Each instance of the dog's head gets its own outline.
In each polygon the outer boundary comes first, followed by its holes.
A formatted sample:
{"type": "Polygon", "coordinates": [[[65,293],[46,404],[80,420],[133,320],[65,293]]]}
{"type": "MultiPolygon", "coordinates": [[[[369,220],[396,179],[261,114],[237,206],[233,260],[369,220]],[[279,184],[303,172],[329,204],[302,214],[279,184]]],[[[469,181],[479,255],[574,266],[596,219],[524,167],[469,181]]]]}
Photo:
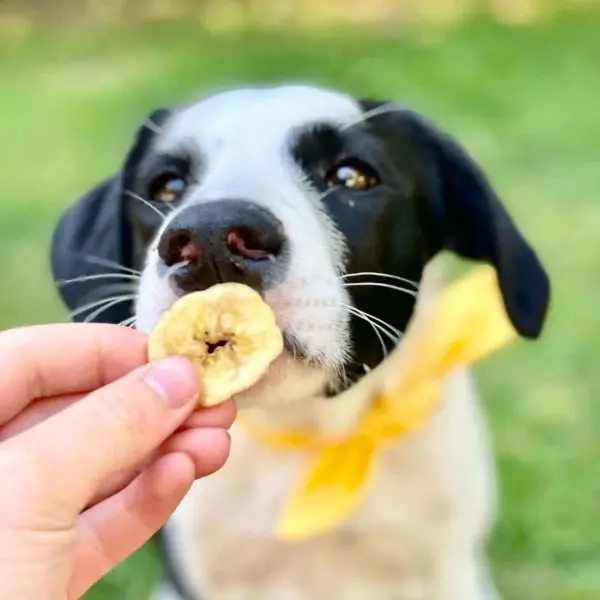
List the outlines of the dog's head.
{"type": "Polygon", "coordinates": [[[80,199],[63,217],[54,236],[52,262],[56,280],[80,280],[60,286],[64,301],[82,319],[119,322],[135,316],[139,330],[148,332],[180,295],[226,281],[243,282],[260,291],[273,309],[285,335],[286,350],[254,392],[264,399],[297,397],[338,391],[378,363],[399,339],[411,316],[424,266],[440,251],[449,250],[465,258],[494,265],[508,314],[521,336],[535,339],[542,329],[549,301],[549,280],[537,257],[503,207],[481,169],[458,143],[414,111],[387,103],[355,100],[340,93],[308,86],[292,85],[227,91],[180,108],[155,111],[140,128],[119,173],[80,199]],[[132,289],[108,301],[109,293],[129,282],[132,289]]]}

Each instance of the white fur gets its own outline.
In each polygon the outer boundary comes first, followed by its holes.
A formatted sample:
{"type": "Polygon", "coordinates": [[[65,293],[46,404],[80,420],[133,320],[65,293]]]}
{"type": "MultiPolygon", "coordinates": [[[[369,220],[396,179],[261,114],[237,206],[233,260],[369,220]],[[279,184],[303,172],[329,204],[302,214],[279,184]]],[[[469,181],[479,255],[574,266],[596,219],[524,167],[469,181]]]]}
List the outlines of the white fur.
{"type": "MultiPolygon", "coordinates": [[[[494,515],[494,470],[470,374],[458,371],[446,382],[442,407],[423,431],[385,450],[376,481],[359,511],[335,532],[301,544],[282,544],[275,539],[275,519],[307,456],[283,453],[260,445],[234,426],[231,457],[221,472],[196,483],[167,527],[170,544],[183,572],[201,600],[492,600],[496,591],[485,575],[484,543],[494,515]]],[[[167,124],[157,143],[161,150],[192,146],[203,155],[197,185],[187,194],[184,205],[241,197],[269,208],[282,221],[293,246],[288,278],[266,296],[282,326],[303,341],[311,352],[326,360],[322,367],[313,367],[282,354],[259,384],[239,398],[241,406],[252,406],[253,417],[268,425],[312,425],[328,431],[357,419],[363,408],[318,397],[326,382],[336,377],[348,344],[348,296],[338,277],[344,265],[344,248],[339,235],[318,204],[318,196],[308,187],[289,156],[290,141],[297,127],[318,120],[345,125],[361,118],[358,104],[344,95],[302,86],[227,92],[183,109],[167,124]]],[[[158,256],[151,250],[144,270],[137,305],[138,328],[148,332],[176,298],[157,274],[158,256]]],[[[157,600],[173,600],[177,597],[168,587],[157,593],[157,600]]],[[[429,291],[425,283],[419,302],[427,301],[429,291]]]]}

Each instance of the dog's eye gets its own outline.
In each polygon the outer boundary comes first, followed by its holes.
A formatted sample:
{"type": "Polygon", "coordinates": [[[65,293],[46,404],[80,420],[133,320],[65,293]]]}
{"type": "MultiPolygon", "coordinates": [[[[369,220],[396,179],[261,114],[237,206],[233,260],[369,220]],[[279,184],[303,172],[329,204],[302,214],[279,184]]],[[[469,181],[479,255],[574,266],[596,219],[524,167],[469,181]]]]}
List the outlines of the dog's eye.
{"type": "Polygon", "coordinates": [[[154,180],[151,186],[150,197],[153,201],[164,203],[170,203],[180,199],[185,191],[187,184],[183,178],[170,174],[165,174],[154,180]]]}
{"type": "Polygon", "coordinates": [[[363,190],[371,188],[379,184],[379,179],[377,173],[370,166],[355,160],[339,163],[326,174],[326,178],[327,184],[331,187],[345,187],[352,190],[363,190]]]}

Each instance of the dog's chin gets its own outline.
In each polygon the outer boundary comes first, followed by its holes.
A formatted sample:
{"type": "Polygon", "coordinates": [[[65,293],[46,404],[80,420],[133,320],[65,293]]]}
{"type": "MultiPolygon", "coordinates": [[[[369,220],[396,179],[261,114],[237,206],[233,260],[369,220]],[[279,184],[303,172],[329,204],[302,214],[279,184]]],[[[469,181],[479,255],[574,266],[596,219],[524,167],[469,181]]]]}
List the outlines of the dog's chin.
{"type": "MultiPolygon", "coordinates": [[[[262,378],[250,388],[235,396],[237,406],[240,410],[255,408],[283,409],[315,397],[324,397],[328,391],[339,379],[342,368],[336,361],[320,352],[311,352],[310,342],[302,338],[292,330],[283,329],[284,348],[282,352],[271,364],[262,378]]],[[[274,309],[275,313],[279,317],[278,311],[274,309]]]]}
{"type": "Polygon", "coordinates": [[[333,375],[331,369],[324,365],[294,356],[287,348],[272,362],[264,376],[250,388],[235,396],[235,402],[240,410],[252,408],[283,408],[323,393],[333,375]]]}

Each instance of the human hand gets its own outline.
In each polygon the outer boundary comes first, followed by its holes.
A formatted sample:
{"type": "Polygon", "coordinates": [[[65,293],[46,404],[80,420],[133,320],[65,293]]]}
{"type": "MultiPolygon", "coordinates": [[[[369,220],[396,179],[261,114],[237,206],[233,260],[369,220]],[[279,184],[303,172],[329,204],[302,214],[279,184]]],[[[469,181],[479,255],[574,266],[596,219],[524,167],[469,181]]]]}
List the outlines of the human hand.
{"type": "Polygon", "coordinates": [[[78,598],[104,574],[146,542],[165,523],[196,479],[215,472],[225,463],[230,448],[226,430],[236,417],[233,402],[191,414],[200,384],[195,370],[186,359],[172,358],[150,365],[146,364],[146,338],[141,333],[111,325],[44,325],[1,332],[0,336],[0,597],[24,600],[61,600],[78,598]]]}

